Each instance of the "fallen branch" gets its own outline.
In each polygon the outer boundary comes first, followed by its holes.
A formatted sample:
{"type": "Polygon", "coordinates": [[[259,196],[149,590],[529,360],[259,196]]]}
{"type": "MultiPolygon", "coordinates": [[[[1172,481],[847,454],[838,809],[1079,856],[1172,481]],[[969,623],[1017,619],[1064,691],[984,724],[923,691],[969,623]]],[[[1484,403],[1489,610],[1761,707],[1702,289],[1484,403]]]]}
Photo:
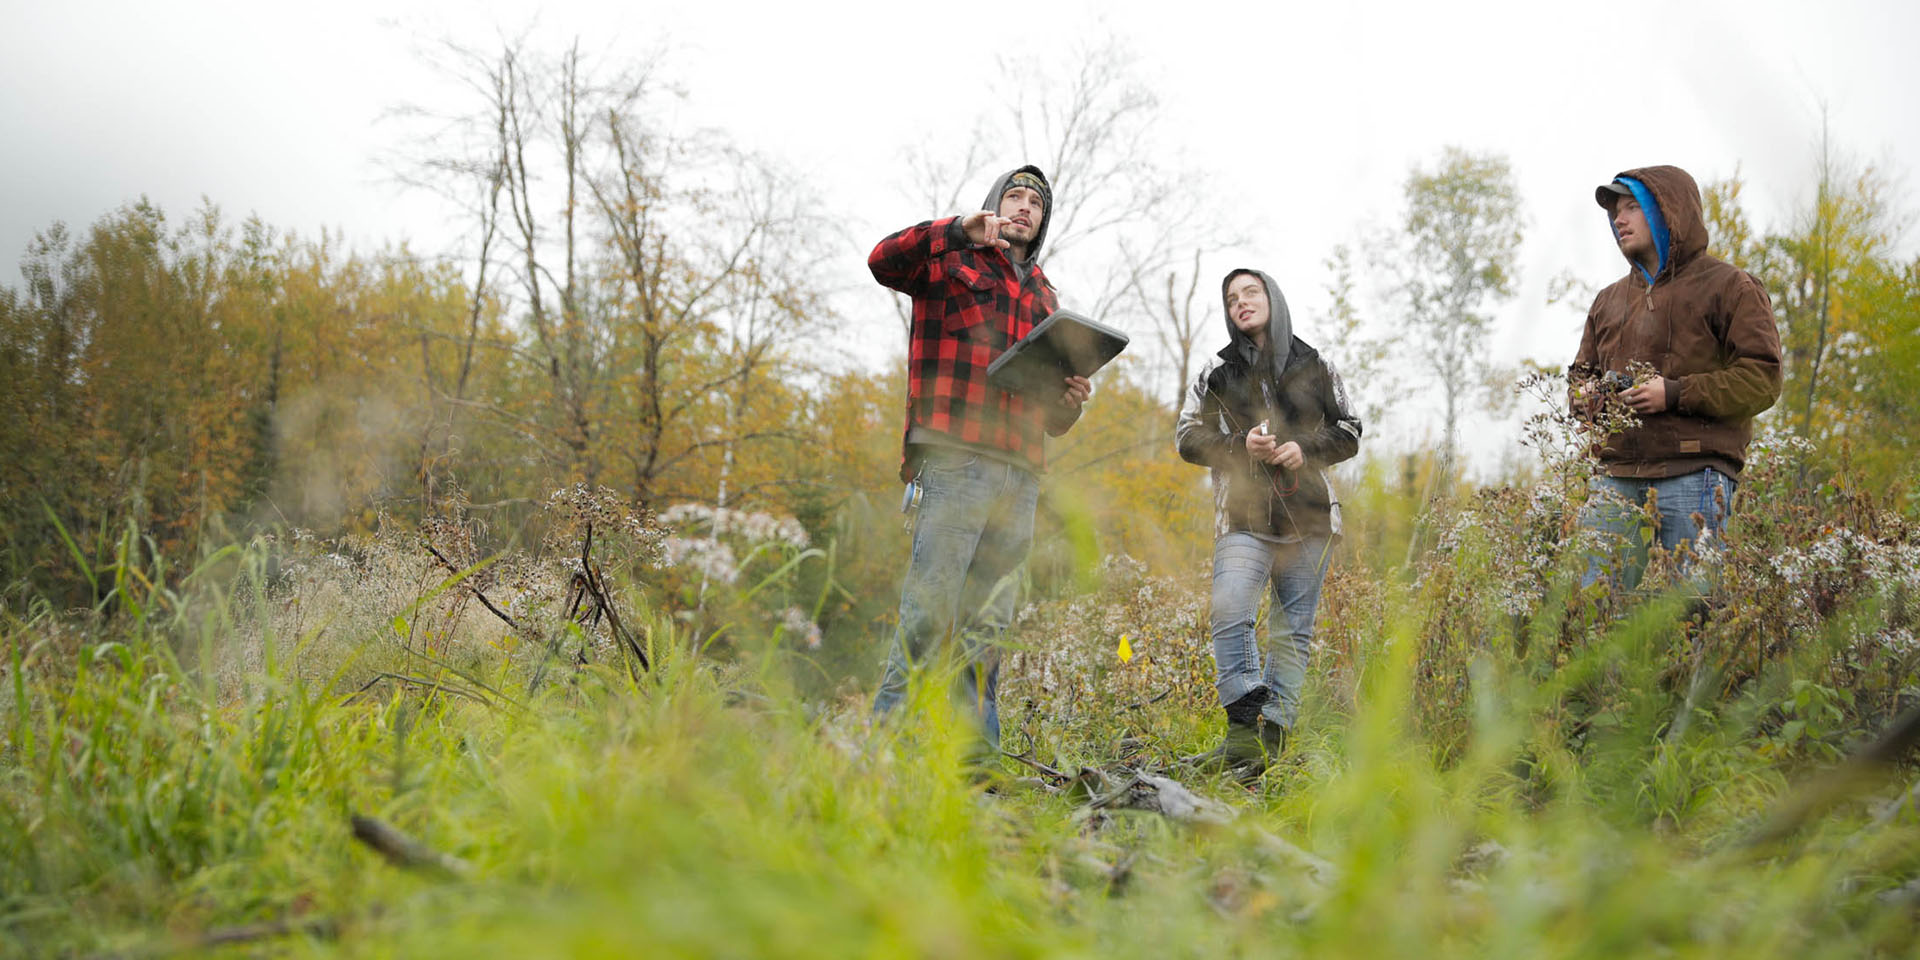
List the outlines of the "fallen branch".
{"type": "Polygon", "coordinates": [[[461,878],[471,873],[472,867],[463,859],[436,851],[382,821],[354,813],[351,817],[352,832],[355,838],[378,853],[391,864],[402,868],[436,874],[452,878],[461,878]]]}
{"type": "Polygon", "coordinates": [[[328,916],[295,920],[291,919],[223,928],[209,931],[198,938],[195,948],[207,948],[224,945],[246,943],[292,935],[306,935],[329,939],[338,937],[341,922],[328,916]]]}
{"type": "Polygon", "coordinates": [[[1309,875],[1312,881],[1322,886],[1330,885],[1339,879],[1339,871],[1331,862],[1308,851],[1266,830],[1254,828],[1252,833],[1265,850],[1309,875]]]}
{"type": "Polygon", "coordinates": [[[1002,749],[1002,754],[1007,757],[1026,765],[1037,772],[1053,780],[1057,781],[1057,785],[1063,786],[1070,782],[1073,778],[1063,772],[1051,767],[1031,758],[1024,753],[1018,754],[1002,749]]]}
{"type": "Polygon", "coordinates": [[[1108,789],[1110,781],[1103,771],[1083,767],[1068,792],[1070,797],[1076,793],[1087,797],[1083,809],[1091,813],[1112,809],[1132,809],[1158,813],[1173,820],[1192,823],[1225,824],[1234,819],[1236,811],[1222,803],[1199,795],[1173,779],[1135,771],[1125,771],[1127,779],[1118,786],[1108,789]]]}
{"type": "Polygon", "coordinates": [[[1915,706],[1900,716],[1878,739],[1855,755],[1797,790],[1782,804],[1760,829],[1739,844],[1740,848],[1749,850],[1769,845],[1795,832],[1807,821],[1820,814],[1863,785],[1876,779],[1876,775],[1891,768],[1920,742],[1920,706],[1915,706]]]}
{"type": "Polygon", "coordinates": [[[194,936],[177,938],[173,942],[128,951],[90,955],[88,960],[131,960],[135,958],[153,958],[180,955],[199,955],[221,946],[253,943],[290,936],[305,936],[330,940],[339,937],[342,921],[332,917],[312,917],[253,923],[213,929],[194,936]]]}

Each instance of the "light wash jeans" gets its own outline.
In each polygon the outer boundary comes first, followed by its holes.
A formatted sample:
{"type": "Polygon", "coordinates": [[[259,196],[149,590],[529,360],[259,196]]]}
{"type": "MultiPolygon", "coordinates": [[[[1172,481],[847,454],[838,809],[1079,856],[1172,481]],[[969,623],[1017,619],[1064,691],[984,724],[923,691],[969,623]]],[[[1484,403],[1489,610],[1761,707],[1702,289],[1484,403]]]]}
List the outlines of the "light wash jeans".
{"type": "MultiPolygon", "coordinates": [[[[1718,551],[1737,482],[1711,467],[1663,479],[1642,479],[1595,476],[1590,483],[1590,494],[1581,514],[1581,526],[1608,534],[1616,544],[1609,555],[1591,554],[1580,585],[1590,586],[1606,573],[1623,589],[1634,589],[1644,575],[1649,549],[1638,536],[1643,520],[1641,512],[1649,492],[1656,492],[1659,521],[1657,539],[1663,549],[1671,553],[1683,543],[1693,543],[1692,554],[1696,557],[1718,551]]],[[[1696,578],[1695,587],[1704,590],[1707,585],[1696,578]]],[[[1691,559],[1681,570],[1691,568],[1691,559]]]]}
{"type": "Polygon", "coordinates": [[[1213,567],[1211,627],[1219,700],[1224,707],[1262,686],[1271,692],[1261,711],[1266,720],[1290,731],[1297,716],[1307,666],[1320,589],[1330,562],[1332,538],[1313,535],[1295,543],[1280,544],[1243,532],[1229,532],[1216,538],[1213,567]],[[1256,617],[1263,593],[1270,586],[1273,602],[1268,619],[1264,652],[1256,642],[1256,617]]]}
{"type": "Polygon", "coordinates": [[[933,447],[926,452],[918,479],[923,491],[913,532],[911,556],[903,585],[898,627],[885,672],[872,709],[877,718],[890,712],[902,701],[912,669],[932,665],[956,638],[960,669],[954,692],[978,721],[987,748],[997,751],[1000,735],[996,695],[1000,653],[997,642],[1012,620],[1019,583],[1013,575],[1027,556],[1031,544],[1038,489],[1037,477],[1028,470],[961,450],[933,447]]]}

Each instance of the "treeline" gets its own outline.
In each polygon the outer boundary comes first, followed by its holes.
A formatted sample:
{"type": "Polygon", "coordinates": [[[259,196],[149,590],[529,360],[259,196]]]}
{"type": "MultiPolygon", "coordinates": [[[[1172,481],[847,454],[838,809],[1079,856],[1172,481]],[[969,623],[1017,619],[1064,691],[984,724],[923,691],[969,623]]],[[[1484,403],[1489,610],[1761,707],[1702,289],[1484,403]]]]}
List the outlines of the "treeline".
{"type": "MultiPolygon", "coordinates": [[[[18,286],[0,286],[0,577],[12,599],[38,594],[80,605],[121,546],[183,560],[267,524],[337,534],[449,516],[472,524],[489,543],[536,542],[526,527],[551,489],[584,481],[653,511],[689,502],[794,516],[822,543],[839,543],[837,576],[871,594],[879,616],[903,549],[896,476],[905,388],[899,365],[861,371],[850,364],[849,330],[893,329],[884,318],[839,316],[830,293],[862,244],[819,233],[825,216],[809,183],[708,131],[674,126],[670,88],[646,64],[607,70],[571,49],[550,57],[515,46],[494,54],[449,49],[444,66],[472,92],[468,111],[433,117],[407,168],[420,187],[442,193],[468,220],[464,252],[453,258],[344,251],[337,239],[292,237],[254,219],[235,225],[210,206],[180,221],[142,200],[77,233],[54,224],[26,250],[18,286]]],[[[1716,252],[1760,275],[1771,292],[1788,353],[1786,394],[1763,422],[1813,439],[1828,468],[1846,458],[1880,486],[1911,485],[1920,346],[1920,261],[1900,257],[1909,216],[1885,171],[1841,159],[1823,144],[1810,199],[1781,225],[1757,229],[1742,206],[1739,178],[1705,184],[1716,252]]],[[[1115,375],[1104,375],[1085,421],[1053,449],[1033,567],[1040,584],[1066,583],[1105,554],[1124,552],[1170,569],[1205,556],[1210,513],[1201,472],[1173,457],[1171,376],[1211,350],[1219,319],[1191,237],[1093,228],[1087,234],[1121,252],[1111,264],[1079,251],[1066,269],[1137,341],[1115,375]]],[[[1449,438],[1483,397],[1509,403],[1517,374],[1486,363],[1494,305],[1512,296],[1522,216],[1507,160],[1450,148],[1409,174],[1406,219],[1392,234],[1330,255],[1332,316],[1298,319],[1303,333],[1338,359],[1369,415],[1411,416],[1418,403],[1379,407],[1380,384],[1416,378],[1445,411],[1449,438]],[[1362,304],[1358,287],[1382,287],[1381,303],[1362,304]]],[[[1412,519],[1456,485],[1444,455],[1362,449],[1377,457],[1345,478],[1353,543],[1377,565],[1411,558],[1422,542],[1412,519]]],[[[1120,68],[1094,92],[1043,84],[1036,95],[1094,104],[1087,122],[1120,134],[1155,117],[1120,68]]],[[[1062,149],[1047,158],[1105,204],[1129,210],[1126,196],[1105,196],[1105,156],[1062,149]]],[[[920,171],[944,204],[980,178],[974,157],[963,171],[920,171]]],[[[1556,283],[1564,300],[1582,307],[1603,276],[1556,283]]]]}
{"type": "MultiPolygon", "coordinates": [[[[680,502],[726,505],[797,517],[820,542],[842,541],[838,575],[849,584],[885,584],[903,547],[896,478],[904,381],[899,370],[838,372],[801,344],[743,330],[736,298],[708,314],[670,319],[615,296],[560,295],[541,317],[527,303],[475,285],[458,264],[432,263],[399,250],[368,256],[340,252],[336,242],[279,235],[256,219],[232,227],[211,207],[180,224],[144,201],[105,216],[81,237],[55,225],[34,243],[23,263],[24,284],[0,290],[0,573],[13,601],[40,594],[67,606],[90,603],[88,571],[113,566],[123,548],[188,565],[203,551],[262,528],[301,528],[329,536],[443,516],[469,520],[491,544],[539,541],[527,527],[552,489],[589,481],[655,512],[680,502]]],[[[1057,448],[1056,486],[1043,513],[1054,549],[1036,554],[1048,577],[1064,577],[1095,548],[1156,554],[1187,548],[1205,522],[1193,491],[1196,476],[1164,443],[1168,412],[1116,377],[1070,442],[1057,448]]],[[[749,306],[743,322],[830,330],[843,322],[812,299],[780,295],[749,306]]],[[[580,259],[604,263],[609,251],[595,246],[580,259]]]]}
{"type": "MultiPolygon", "coordinates": [[[[113,564],[118,544],[182,561],[266,523],[332,535],[440,516],[471,522],[490,543],[537,542],[524,527],[553,488],[572,482],[607,488],[647,510],[694,502],[794,516],[822,541],[844,542],[836,561],[848,583],[888,583],[901,550],[897,474],[905,390],[901,369],[851,370],[851,330],[890,329],[886,319],[837,316],[827,293],[846,273],[826,261],[857,256],[854,244],[823,234],[814,188],[708,130],[674,126],[670,91],[644,63],[607,69],[572,49],[551,56],[514,45],[496,53],[448,49],[442,66],[473,93],[467,112],[427,116],[407,175],[469,218],[464,252],[442,261],[399,250],[347,253],[335,239],[287,236],[254,219],[234,226],[210,206],[181,223],[144,200],[107,215],[79,236],[55,224],[25,252],[21,286],[0,288],[0,579],[13,593],[85,602],[91,569],[113,564]]],[[[1056,481],[1041,514],[1049,547],[1036,555],[1041,578],[1060,578],[1096,550],[1191,555],[1207,514],[1195,494],[1198,474],[1175,459],[1165,436],[1171,414],[1121,377],[1108,377],[1091,416],[1055,453],[1056,481]]]]}
{"type": "Polygon", "coordinates": [[[1759,276],[1771,296],[1785,351],[1786,383],[1780,400],[1764,421],[1814,442],[1819,460],[1830,468],[1848,460],[1884,488],[1910,492],[1920,477],[1914,462],[1920,422],[1920,257],[1901,259],[1901,243],[1914,221],[1897,184],[1886,169],[1847,158],[1823,137],[1815,152],[1813,182],[1803,187],[1805,198],[1781,227],[1757,231],[1740,201],[1744,181],[1737,175],[1707,186],[1705,200],[1715,254],[1759,276]]]}

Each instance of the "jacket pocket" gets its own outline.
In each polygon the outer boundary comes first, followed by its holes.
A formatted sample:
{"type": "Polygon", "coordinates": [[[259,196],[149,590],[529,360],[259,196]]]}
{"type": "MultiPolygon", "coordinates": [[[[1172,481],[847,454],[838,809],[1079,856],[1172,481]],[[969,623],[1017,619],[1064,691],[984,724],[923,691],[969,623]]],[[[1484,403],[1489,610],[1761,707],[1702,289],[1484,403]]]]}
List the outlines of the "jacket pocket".
{"type": "Polygon", "coordinates": [[[1002,294],[1000,278],[960,261],[951,267],[950,272],[954,285],[950,292],[943,327],[944,332],[950,336],[984,343],[991,339],[991,325],[985,321],[1000,312],[997,302],[1002,294]]]}

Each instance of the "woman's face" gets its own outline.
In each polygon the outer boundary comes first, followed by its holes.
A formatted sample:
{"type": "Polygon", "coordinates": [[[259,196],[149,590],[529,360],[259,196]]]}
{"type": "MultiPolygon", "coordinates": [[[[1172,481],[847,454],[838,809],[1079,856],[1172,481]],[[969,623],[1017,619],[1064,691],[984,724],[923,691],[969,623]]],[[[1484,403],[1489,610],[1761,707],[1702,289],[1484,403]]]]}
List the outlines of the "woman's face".
{"type": "Polygon", "coordinates": [[[1266,288],[1260,277],[1253,274],[1239,274],[1229,283],[1226,296],[1226,305],[1229,316],[1237,329],[1249,337],[1257,337],[1265,331],[1269,320],[1269,305],[1266,288]]]}

